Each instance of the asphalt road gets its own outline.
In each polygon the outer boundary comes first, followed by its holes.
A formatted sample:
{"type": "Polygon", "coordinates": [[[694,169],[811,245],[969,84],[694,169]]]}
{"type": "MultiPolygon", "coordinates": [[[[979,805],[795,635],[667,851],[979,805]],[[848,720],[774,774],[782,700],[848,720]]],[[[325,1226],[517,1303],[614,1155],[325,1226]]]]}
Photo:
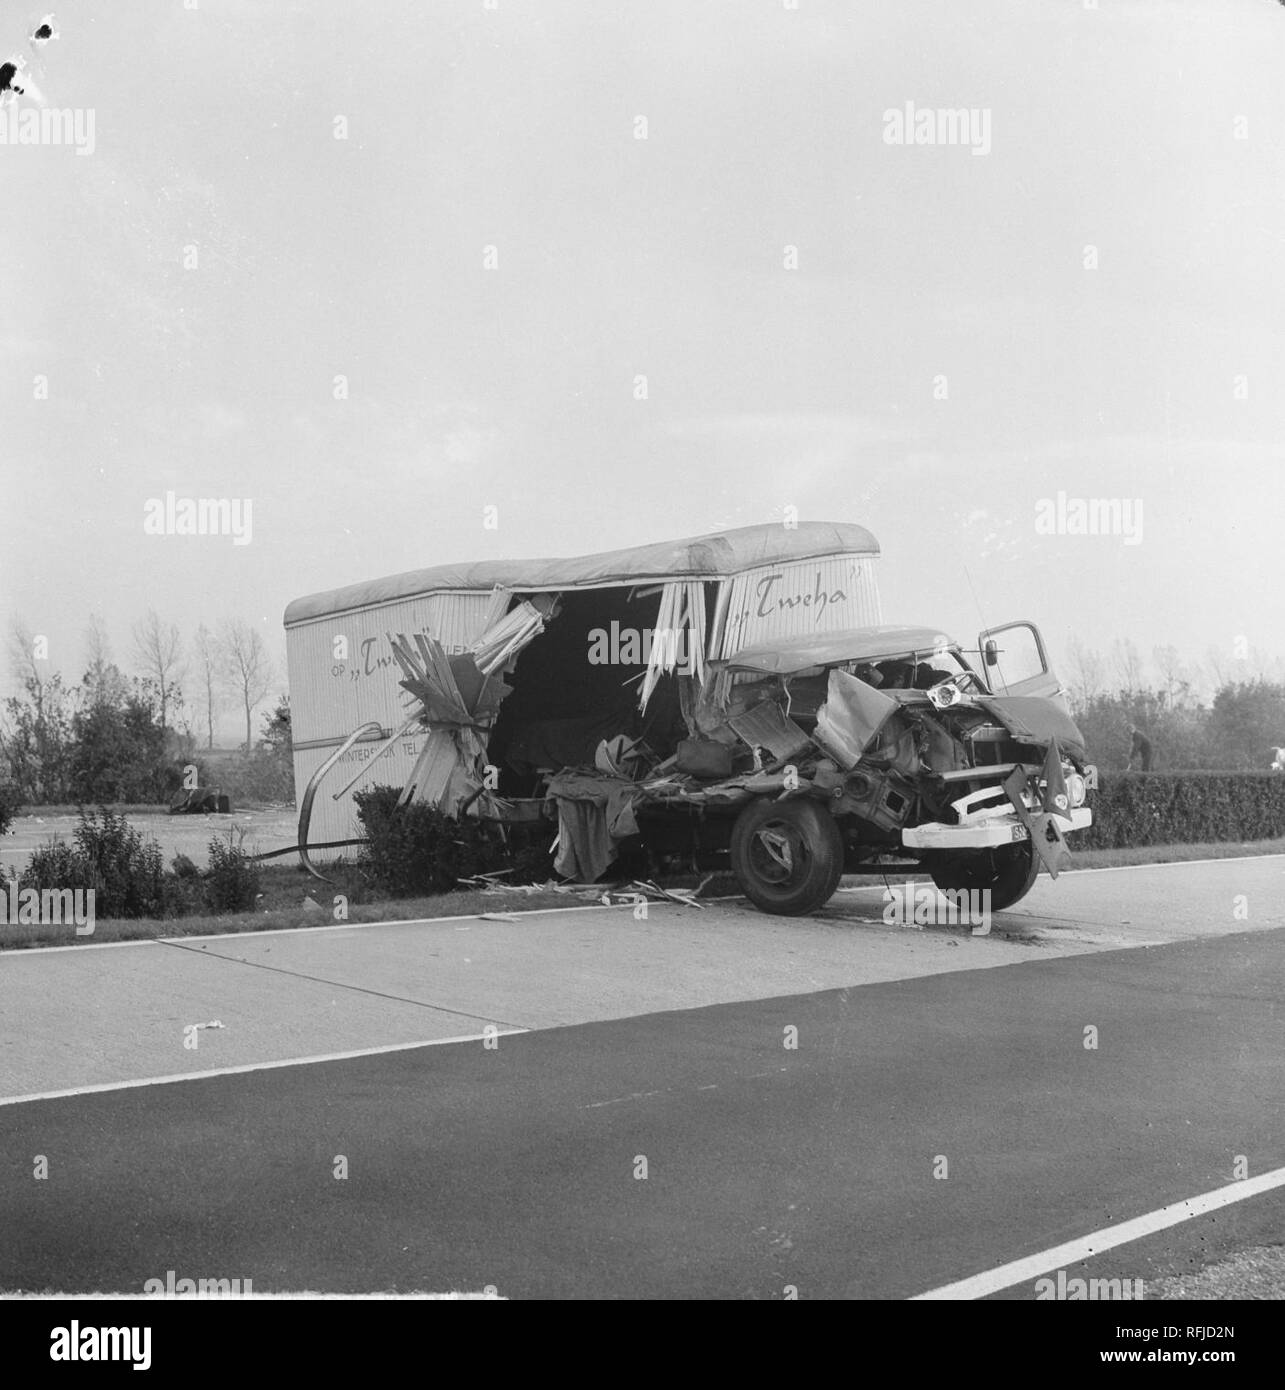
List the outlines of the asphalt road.
{"type": "MultiPolygon", "coordinates": [[[[0,1290],[135,1291],[157,1276],[253,1279],[255,1291],[496,1290],[508,1297],[907,1298],[1285,1163],[1281,861],[1268,860],[1086,874],[1039,887],[1028,912],[998,916],[993,936],[887,928],[860,894],[801,924],[729,907],[712,911],[558,913],[520,923],[451,923],[229,939],[188,950],[157,944],[1,955],[0,1290]],[[12,1103],[17,1096],[302,1057],[327,1023],[337,1047],[427,1045],[364,1056],[12,1103]],[[204,1012],[224,1023],[188,1051],[175,1039],[204,1012]],[[487,1023],[532,1030],[453,1044],[441,1039],[482,1033],[487,1023]],[[57,1028],[30,1030],[52,1011],[57,1028]]],[[[1283,1187],[1090,1260],[1089,1274],[1159,1281],[1285,1241],[1283,1187]]],[[[1031,1280],[996,1296],[1034,1297],[1031,1280]]]]}

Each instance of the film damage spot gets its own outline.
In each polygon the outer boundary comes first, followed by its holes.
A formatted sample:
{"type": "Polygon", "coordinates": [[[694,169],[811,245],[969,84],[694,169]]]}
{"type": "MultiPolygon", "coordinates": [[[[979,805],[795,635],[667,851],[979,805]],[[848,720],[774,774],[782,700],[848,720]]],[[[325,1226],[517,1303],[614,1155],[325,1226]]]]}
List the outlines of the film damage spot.
{"type": "Polygon", "coordinates": [[[21,58],[12,58],[0,63],[0,101],[4,100],[7,94],[20,95],[25,93],[26,87],[21,74],[21,69],[25,65],[21,58]]]}

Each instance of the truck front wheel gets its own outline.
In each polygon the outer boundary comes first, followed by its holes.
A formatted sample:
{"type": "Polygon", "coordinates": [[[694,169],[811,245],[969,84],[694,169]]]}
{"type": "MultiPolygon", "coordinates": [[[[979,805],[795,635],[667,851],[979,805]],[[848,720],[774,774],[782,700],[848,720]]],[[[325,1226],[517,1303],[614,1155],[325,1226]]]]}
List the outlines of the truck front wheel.
{"type": "Polygon", "coordinates": [[[989,849],[950,853],[938,851],[923,857],[923,866],[931,875],[936,886],[943,891],[983,891],[989,889],[991,894],[990,907],[992,911],[1001,911],[1014,905],[1030,891],[1038,876],[1039,864],[1030,840],[989,849]]]}
{"type": "Polygon", "coordinates": [[[781,801],[755,800],[743,809],[733,827],[730,844],[731,866],[744,893],[760,910],[777,915],[803,915],[817,910],[834,894],[843,872],[844,850],[842,834],[832,815],[815,801],[800,799],[781,801]]]}

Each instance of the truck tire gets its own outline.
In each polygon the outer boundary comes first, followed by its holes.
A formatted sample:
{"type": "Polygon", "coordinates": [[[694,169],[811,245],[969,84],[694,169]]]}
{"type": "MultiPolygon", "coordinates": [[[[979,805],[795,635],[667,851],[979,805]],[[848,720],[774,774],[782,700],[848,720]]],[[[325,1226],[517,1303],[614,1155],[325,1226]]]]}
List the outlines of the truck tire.
{"type": "Polygon", "coordinates": [[[939,852],[924,856],[923,864],[940,890],[991,891],[991,911],[1002,911],[1020,901],[1030,890],[1037,878],[1040,862],[1030,841],[1026,840],[994,848],[953,853],[939,852]]]}
{"type": "Polygon", "coordinates": [[[844,868],[844,848],[842,834],[832,815],[815,801],[799,798],[781,802],[760,799],[750,803],[741,812],[733,828],[730,843],[730,858],[733,871],[746,897],[762,911],[778,915],[802,915],[818,910],[835,892],[844,868]]]}

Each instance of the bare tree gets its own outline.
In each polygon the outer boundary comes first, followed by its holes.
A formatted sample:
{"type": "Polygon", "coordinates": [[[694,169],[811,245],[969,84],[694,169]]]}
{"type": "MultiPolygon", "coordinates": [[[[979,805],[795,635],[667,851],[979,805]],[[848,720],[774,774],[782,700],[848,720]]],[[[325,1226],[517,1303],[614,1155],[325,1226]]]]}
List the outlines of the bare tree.
{"type": "Polygon", "coordinates": [[[207,737],[207,749],[214,749],[214,718],[219,705],[218,690],[220,678],[221,655],[218,640],[202,621],[196,632],[193,643],[197,674],[202,689],[207,737]]]}
{"type": "Polygon", "coordinates": [[[84,635],[86,658],[84,681],[90,702],[96,704],[101,702],[114,703],[124,698],[128,688],[123,676],[114,663],[111,643],[101,614],[94,610],[89,616],[84,635]]]}
{"type": "Polygon", "coordinates": [[[1102,689],[1105,678],[1105,667],[1103,659],[1099,653],[1090,651],[1084,647],[1078,636],[1072,635],[1068,644],[1068,652],[1073,692],[1079,709],[1086,709],[1102,689]]]}
{"type": "Polygon", "coordinates": [[[1175,697],[1191,687],[1190,673],[1173,645],[1153,647],[1153,660],[1163,681],[1163,689],[1167,707],[1173,709],[1175,704],[1175,697]]]}
{"type": "Polygon", "coordinates": [[[44,639],[33,632],[21,618],[15,615],[11,620],[7,640],[7,655],[12,674],[24,690],[30,690],[35,707],[38,713],[42,710],[45,685],[48,673],[46,668],[47,658],[42,657],[44,639]]]}
{"type": "Polygon", "coordinates": [[[1260,647],[1255,646],[1250,648],[1247,663],[1251,679],[1257,681],[1267,681],[1272,679],[1275,671],[1279,668],[1277,660],[1260,647]]]}
{"type": "Polygon", "coordinates": [[[158,694],[160,709],[160,723],[163,731],[168,728],[168,714],[170,706],[178,694],[177,686],[184,669],[183,646],[177,625],[163,623],[155,611],[149,608],[141,622],[135,624],[132,630],[135,661],[148,680],[155,684],[158,694]]]}
{"type": "Polygon", "coordinates": [[[1134,694],[1142,689],[1143,675],[1143,664],[1141,656],[1132,640],[1127,638],[1122,641],[1117,639],[1112,650],[1112,666],[1121,683],[1121,691],[1126,694],[1134,694]]]}
{"type": "Polygon", "coordinates": [[[245,752],[251,751],[253,746],[252,715],[255,708],[265,697],[273,679],[272,664],[258,630],[240,619],[231,619],[223,624],[220,634],[220,644],[226,681],[236,693],[245,715],[245,752]]]}
{"type": "Polygon", "coordinates": [[[1210,646],[1207,651],[1206,658],[1206,664],[1211,676],[1214,689],[1213,693],[1230,683],[1232,667],[1229,659],[1217,648],[1210,646]]]}
{"type": "Polygon", "coordinates": [[[194,718],[196,712],[193,707],[180,693],[176,696],[173,706],[174,729],[173,734],[176,746],[176,755],[180,761],[186,763],[192,761],[198,744],[198,740],[194,730],[194,718]]]}

